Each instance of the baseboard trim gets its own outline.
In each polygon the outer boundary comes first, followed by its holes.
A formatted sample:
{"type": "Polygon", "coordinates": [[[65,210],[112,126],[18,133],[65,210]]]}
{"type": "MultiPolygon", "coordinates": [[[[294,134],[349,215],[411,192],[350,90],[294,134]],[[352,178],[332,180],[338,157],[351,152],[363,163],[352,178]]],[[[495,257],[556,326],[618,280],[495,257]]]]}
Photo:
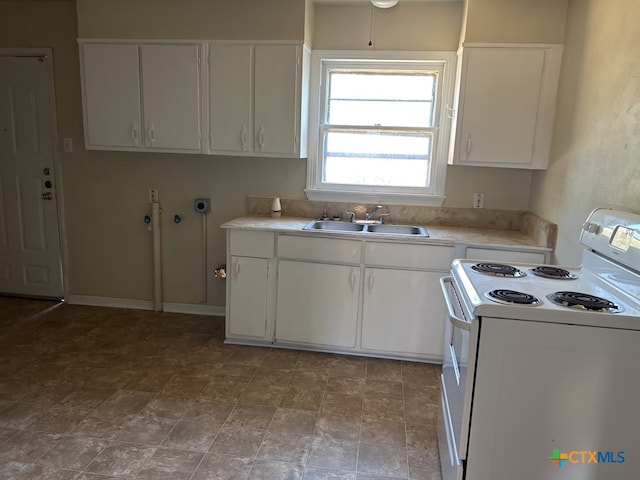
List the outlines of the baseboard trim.
{"type": "Polygon", "coordinates": [[[225,316],[225,306],[217,306],[201,304],[195,304],[173,303],[168,302],[163,304],[163,311],[173,313],[193,314],[198,315],[221,316],[225,316]]]}
{"type": "MultiPolygon", "coordinates": [[[[153,301],[107,297],[78,295],[69,295],[65,300],[68,304],[77,305],[136,309],[143,310],[153,310],[153,301]]],[[[164,311],[170,313],[178,313],[198,315],[217,316],[225,316],[225,307],[209,305],[166,302],[162,306],[164,311]]]]}

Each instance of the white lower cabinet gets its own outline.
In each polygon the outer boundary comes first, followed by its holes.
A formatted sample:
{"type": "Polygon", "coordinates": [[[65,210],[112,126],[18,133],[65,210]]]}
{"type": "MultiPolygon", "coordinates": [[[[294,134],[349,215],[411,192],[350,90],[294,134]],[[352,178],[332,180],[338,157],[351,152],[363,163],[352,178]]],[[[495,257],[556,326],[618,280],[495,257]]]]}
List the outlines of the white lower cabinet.
{"type": "Polygon", "coordinates": [[[231,266],[228,277],[229,287],[229,315],[231,320],[228,325],[228,335],[235,336],[263,338],[267,335],[266,328],[268,297],[267,279],[268,275],[268,260],[264,258],[259,258],[231,256],[231,266]]]}
{"type": "Polygon", "coordinates": [[[349,237],[334,237],[317,234],[302,235],[246,229],[229,229],[228,234],[227,309],[226,340],[231,343],[252,344],[272,344],[276,346],[292,347],[429,361],[441,361],[443,354],[444,319],[446,315],[439,279],[448,274],[452,259],[461,252],[479,259],[543,263],[544,252],[473,248],[462,246],[409,243],[349,237]]]}
{"type": "Polygon", "coordinates": [[[312,263],[298,261],[280,260],[278,270],[275,342],[310,344],[329,347],[352,348],[356,347],[356,337],[360,280],[360,270],[359,266],[312,263]]]}
{"type": "Polygon", "coordinates": [[[234,343],[267,343],[273,340],[273,317],[272,313],[274,277],[270,272],[275,271],[274,251],[275,247],[275,234],[270,232],[245,230],[227,231],[227,271],[226,339],[234,343]]]}
{"type": "Polygon", "coordinates": [[[365,268],[364,280],[363,318],[362,327],[362,348],[400,354],[415,354],[441,358],[443,344],[445,308],[439,284],[439,278],[445,274],[441,272],[416,271],[375,268],[365,268]]]}

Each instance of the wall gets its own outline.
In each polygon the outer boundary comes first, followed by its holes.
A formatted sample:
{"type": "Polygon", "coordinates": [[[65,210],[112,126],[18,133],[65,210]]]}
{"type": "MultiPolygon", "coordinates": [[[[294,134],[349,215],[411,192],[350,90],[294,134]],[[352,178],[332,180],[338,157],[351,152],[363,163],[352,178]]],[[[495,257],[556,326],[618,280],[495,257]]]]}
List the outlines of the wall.
{"type": "MultiPolygon", "coordinates": [[[[439,2],[413,3],[400,2],[397,6],[387,10],[374,9],[372,50],[393,50],[454,51],[458,48],[463,17],[464,2],[439,2]]],[[[528,210],[531,171],[526,170],[493,168],[485,169],[472,167],[450,166],[447,170],[446,193],[447,199],[443,206],[454,207],[471,207],[474,192],[485,192],[485,208],[519,210],[528,210]]],[[[351,5],[317,4],[315,10],[315,29],[313,39],[313,49],[363,50],[368,49],[371,8],[367,5],[351,5]]]]}
{"type": "Polygon", "coordinates": [[[462,42],[515,43],[562,43],[564,39],[564,28],[566,16],[567,0],[466,0],[466,26],[462,36],[462,42]]]}
{"type": "Polygon", "coordinates": [[[640,11],[637,0],[570,0],[563,61],[557,107],[551,165],[548,170],[534,175],[531,208],[535,213],[559,224],[557,259],[562,264],[577,264],[580,260],[577,238],[584,218],[594,207],[610,207],[640,213],[640,27],[640,11]]]}
{"type": "MultiPolygon", "coordinates": [[[[225,237],[219,225],[246,212],[247,195],[303,198],[307,164],[302,160],[84,151],[77,37],[158,37],[278,39],[300,40],[313,37],[314,48],[360,48],[368,42],[368,7],[324,5],[317,8],[314,22],[308,10],[309,2],[297,0],[237,0],[162,2],[150,0],[108,0],[48,1],[0,0],[0,46],[53,46],[59,136],[74,139],[74,153],[60,153],[64,186],[64,207],[69,255],[69,294],[143,300],[152,299],[151,237],[142,220],[149,211],[147,189],[158,188],[163,210],[165,301],[198,305],[201,294],[201,217],[191,211],[194,197],[212,198],[213,212],[208,216],[209,268],[225,261],[225,237]],[[185,220],[178,226],[171,221],[174,214],[181,214],[185,220]]],[[[403,2],[389,12],[377,12],[374,34],[375,49],[441,49],[456,50],[462,18],[462,3],[435,2],[419,5],[403,2]]],[[[446,207],[470,207],[474,191],[485,192],[485,208],[528,210],[531,172],[521,170],[448,167],[446,207]]],[[[211,279],[208,283],[208,305],[224,305],[224,283],[211,279]]]]}
{"type": "MultiPolygon", "coordinates": [[[[60,137],[73,138],[74,153],[60,153],[62,169],[58,173],[63,182],[65,224],[67,236],[69,294],[74,295],[96,296],[140,300],[152,300],[151,236],[143,222],[144,215],[150,213],[147,196],[148,188],[158,188],[163,209],[164,275],[165,302],[197,304],[201,301],[201,217],[193,212],[193,198],[211,197],[214,211],[208,216],[209,269],[225,261],[225,235],[219,227],[225,221],[246,213],[246,195],[302,197],[306,175],[306,163],[302,160],[87,151],[83,149],[83,134],[77,37],[89,34],[86,28],[79,35],[75,1],[15,1],[0,1],[0,46],[53,46],[58,128],[60,137]],[[171,222],[174,214],[181,214],[184,220],[179,226],[171,222]]],[[[105,36],[107,25],[128,36],[133,36],[134,30],[149,36],[161,36],[158,25],[135,29],[130,2],[124,2],[122,24],[114,10],[109,14],[101,8],[95,11],[104,22],[81,11],[89,3],[82,0],[78,4],[79,16],[97,27],[96,36],[105,36]]],[[[225,305],[224,284],[210,277],[208,284],[208,305],[225,305]]],[[[174,36],[210,35],[202,30],[186,35],[183,15],[182,20],[172,25],[174,36]]],[[[261,36],[274,38],[281,31],[272,21],[270,30],[262,30],[261,36]]],[[[302,28],[285,29],[283,35],[302,39],[302,28]]],[[[279,19],[285,13],[278,9],[279,19]]],[[[142,18],[144,8],[137,13],[142,18]]],[[[285,7],[292,2],[283,0],[285,7]]],[[[145,7],[141,0],[136,6],[145,7]]]]}
{"type": "Polygon", "coordinates": [[[266,40],[270,39],[303,41],[304,37],[305,0],[270,0],[266,1],[246,0],[189,0],[169,1],[147,0],[77,0],[78,32],[80,37],[103,38],[199,38],[237,40],[266,40]]]}
{"type": "Polygon", "coordinates": [[[312,48],[322,50],[341,49],[366,50],[370,49],[383,50],[437,50],[453,51],[457,50],[461,19],[461,2],[406,3],[400,2],[397,6],[390,9],[373,9],[367,4],[351,5],[317,4],[315,10],[315,27],[312,48]],[[372,41],[373,47],[369,47],[371,19],[373,13],[372,41]]]}

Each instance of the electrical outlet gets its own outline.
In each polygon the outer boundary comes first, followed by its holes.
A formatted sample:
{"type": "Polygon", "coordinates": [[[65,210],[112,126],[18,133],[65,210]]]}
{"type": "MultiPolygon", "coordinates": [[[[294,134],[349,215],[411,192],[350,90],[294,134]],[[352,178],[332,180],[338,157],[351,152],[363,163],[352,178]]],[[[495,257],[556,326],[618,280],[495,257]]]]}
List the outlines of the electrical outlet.
{"type": "Polygon", "coordinates": [[[473,200],[473,208],[483,208],[484,198],[484,193],[474,193],[473,200]]]}
{"type": "Polygon", "coordinates": [[[158,190],[156,189],[149,189],[148,194],[149,199],[149,203],[153,203],[158,201],[158,190]]]}

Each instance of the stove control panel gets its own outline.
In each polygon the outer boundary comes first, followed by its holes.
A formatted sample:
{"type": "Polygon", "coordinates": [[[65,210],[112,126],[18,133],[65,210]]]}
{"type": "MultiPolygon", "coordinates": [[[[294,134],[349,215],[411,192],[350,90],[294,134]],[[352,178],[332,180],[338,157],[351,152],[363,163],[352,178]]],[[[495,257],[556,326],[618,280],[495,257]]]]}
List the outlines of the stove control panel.
{"type": "Polygon", "coordinates": [[[584,224],[580,237],[581,244],[603,256],[631,268],[636,271],[640,271],[640,215],[627,212],[601,208],[593,210],[584,224]]]}

